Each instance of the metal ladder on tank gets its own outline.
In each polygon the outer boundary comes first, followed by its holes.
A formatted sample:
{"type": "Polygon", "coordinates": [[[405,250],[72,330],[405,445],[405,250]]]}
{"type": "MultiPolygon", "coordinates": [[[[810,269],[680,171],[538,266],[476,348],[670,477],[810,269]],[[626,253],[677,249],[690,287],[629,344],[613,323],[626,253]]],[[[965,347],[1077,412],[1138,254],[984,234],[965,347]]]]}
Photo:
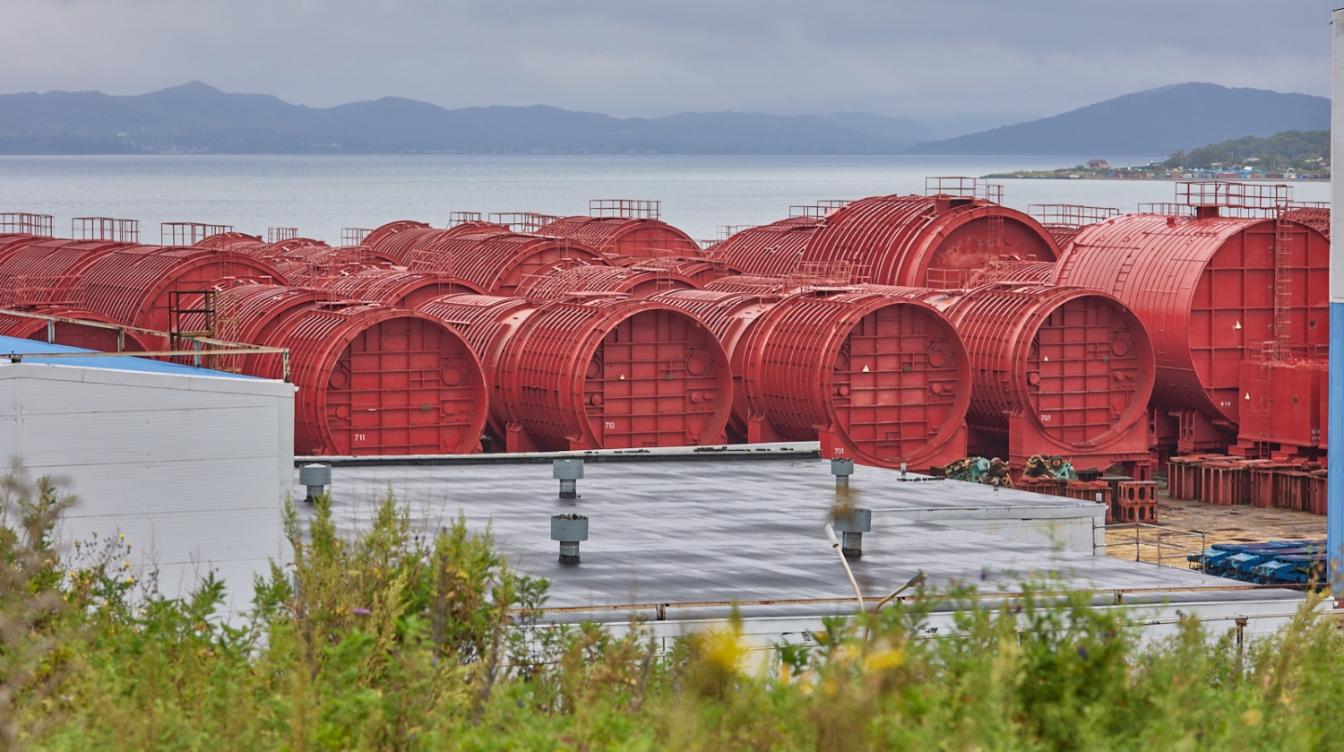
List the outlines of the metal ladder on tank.
{"type": "MultiPolygon", "coordinates": [[[[1253,408],[1262,431],[1268,432],[1275,422],[1275,403],[1273,385],[1275,366],[1288,358],[1290,346],[1292,291],[1289,224],[1277,216],[1274,220],[1274,240],[1272,250],[1272,339],[1261,342],[1256,382],[1256,393],[1253,408]]],[[[1257,455],[1267,456],[1269,448],[1266,444],[1267,436],[1256,442],[1257,455]]]]}
{"type": "MultiPolygon", "coordinates": [[[[214,337],[216,332],[216,317],[215,294],[214,290],[179,290],[170,292],[169,309],[170,322],[169,335],[169,349],[199,349],[201,344],[197,337],[214,337]],[[201,314],[203,327],[198,330],[189,330],[184,328],[185,316],[201,314]],[[190,296],[200,295],[200,303],[196,306],[189,306],[184,303],[190,296]]],[[[193,355],[191,364],[198,367],[203,366],[201,355],[193,355]]]]}

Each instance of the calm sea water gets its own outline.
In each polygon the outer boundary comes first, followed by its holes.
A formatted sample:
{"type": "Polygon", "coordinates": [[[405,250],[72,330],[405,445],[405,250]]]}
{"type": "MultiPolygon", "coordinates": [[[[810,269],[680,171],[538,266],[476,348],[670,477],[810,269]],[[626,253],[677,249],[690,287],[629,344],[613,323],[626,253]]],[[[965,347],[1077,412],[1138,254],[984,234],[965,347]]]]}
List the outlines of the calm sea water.
{"type": "MultiPolygon", "coordinates": [[[[975,175],[1018,169],[1041,169],[1078,164],[1087,158],[1051,157],[823,156],[647,156],[438,155],[432,156],[136,156],[0,157],[0,211],[25,211],[55,215],[58,234],[67,233],[73,216],[109,216],[140,219],[144,242],[156,242],[161,221],[197,221],[233,225],[241,231],[263,234],[268,226],[298,226],[300,234],[336,243],[344,226],[374,227],[388,220],[408,218],[443,225],[452,211],[535,211],[552,214],[585,214],[589,198],[661,199],[664,219],[698,238],[714,238],[718,225],[759,224],[787,216],[789,205],[890,193],[923,192],[924,178],[931,175],[975,175]]],[[[1010,180],[1005,183],[1005,204],[1025,210],[1030,203],[1080,203],[1132,210],[1139,201],[1172,201],[1173,184],[1153,181],[1010,180]]],[[[1328,183],[1295,183],[1295,199],[1328,200],[1328,183]]],[[[1115,157],[1112,164],[1145,164],[1151,157],[1115,157]]]]}

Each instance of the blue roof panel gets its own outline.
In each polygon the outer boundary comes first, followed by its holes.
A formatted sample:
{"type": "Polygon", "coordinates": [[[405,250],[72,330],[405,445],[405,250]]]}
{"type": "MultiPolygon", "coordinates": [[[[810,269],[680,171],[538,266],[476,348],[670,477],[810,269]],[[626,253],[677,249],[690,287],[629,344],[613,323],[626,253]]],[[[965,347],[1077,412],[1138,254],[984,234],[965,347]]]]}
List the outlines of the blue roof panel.
{"type": "Polygon", "coordinates": [[[0,360],[8,360],[10,355],[21,356],[21,362],[167,374],[251,379],[255,377],[126,355],[80,357],[65,356],[46,358],[37,354],[72,353],[92,353],[96,351],[33,340],[0,335],[0,360]]]}

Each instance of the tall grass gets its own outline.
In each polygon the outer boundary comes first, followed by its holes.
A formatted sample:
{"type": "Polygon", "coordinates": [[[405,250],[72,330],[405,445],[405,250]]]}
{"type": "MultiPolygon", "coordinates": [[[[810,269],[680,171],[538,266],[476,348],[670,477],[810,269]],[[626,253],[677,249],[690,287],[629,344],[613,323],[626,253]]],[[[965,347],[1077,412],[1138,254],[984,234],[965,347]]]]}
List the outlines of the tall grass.
{"type": "Polygon", "coordinates": [[[687,637],[664,655],[640,629],[619,637],[592,625],[549,631],[527,621],[545,601],[546,583],[511,571],[486,535],[471,535],[461,519],[430,536],[416,534],[392,498],[383,503],[369,532],[350,540],[337,535],[325,500],[306,526],[288,509],[287,530],[295,552],[293,566],[257,578],[255,605],[243,620],[219,619],[224,586],[210,577],[185,598],[159,596],[123,569],[124,543],[107,539],[64,561],[55,556],[50,535],[68,501],[48,483],[30,484],[13,475],[4,485],[0,554],[0,740],[5,749],[102,750],[412,749],[837,750],[892,749],[1013,750],[1332,749],[1344,738],[1344,719],[1334,708],[1344,697],[1344,641],[1332,620],[1305,606],[1277,636],[1242,646],[1230,635],[1211,635],[1191,617],[1165,642],[1141,641],[1122,611],[1092,609],[1083,598],[1021,598],[1003,606],[965,606],[949,634],[926,635],[935,594],[897,603],[866,619],[830,619],[812,646],[777,646],[760,662],[736,623],[687,637]]]}

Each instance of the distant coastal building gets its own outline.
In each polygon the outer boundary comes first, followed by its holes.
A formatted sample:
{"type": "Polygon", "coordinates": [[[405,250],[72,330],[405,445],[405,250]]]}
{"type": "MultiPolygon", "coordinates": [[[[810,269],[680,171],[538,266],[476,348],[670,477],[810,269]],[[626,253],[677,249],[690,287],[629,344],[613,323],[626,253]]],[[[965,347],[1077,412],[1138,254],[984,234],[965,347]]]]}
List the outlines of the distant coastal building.
{"type": "Polygon", "coordinates": [[[1089,169],[1096,170],[1104,170],[1110,168],[1109,162],[1104,159],[1093,159],[1088,161],[1087,165],[1089,169]]]}

